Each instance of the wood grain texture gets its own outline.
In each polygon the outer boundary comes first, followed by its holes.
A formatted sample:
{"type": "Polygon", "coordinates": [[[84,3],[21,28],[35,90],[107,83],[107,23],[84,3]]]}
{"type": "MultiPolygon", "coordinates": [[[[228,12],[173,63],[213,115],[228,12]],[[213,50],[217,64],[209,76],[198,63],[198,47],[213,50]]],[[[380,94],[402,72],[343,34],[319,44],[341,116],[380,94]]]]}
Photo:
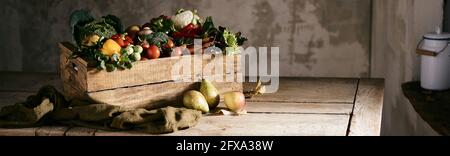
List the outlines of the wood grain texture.
{"type": "Polygon", "coordinates": [[[67,130],[69,130],[69,127],[61,126],[44,126],[36,129],[36,136],[64,136],[67,130]]]}
{"type": "Polygon", "coordinates": [[[360,79],[359,85],[355,101],[354,109],[352,114],[351,121],[349,129],[349,136],[380,136],[383,104],[384,92],[384,79],[360,79]]]}
{"type": "Polygon", "coordinates": [[[344,103],[353,104],[354,98],[356,91],[358,79],[350,79],[328,78],[280,78],[280,83],[278,92],[271,94],[264,94],[264,96],[258,96],[248,101],[255,102],[277,102],[300,103],[344,103]]]}
{"type": "Polygon", "coordinates": [[[60,43],[61,54],[60,61],[60,75],[63,82],[64,94],[70,99],[76,98],[78,99],[91,100],[98,103],[105,103],[133,108],[152,108],[164,106],[168,103],[172,103],[179,104],[181,95],[186,91],[192,89],[201,78],[207,78],[217,82],[219,91],[223,92],[230,91],[242,91],[242,84],[238,82],[237,76],[240,72],[240,63],[241,59],[240,55],[227,56],[217,55],[193,55],[177,57],[172,57],[150,60],[134,62],[131,70],[117,70],[113,72],[108,72],[104,70],[98,70],[89,66],[86,62],[79,58],[75,59],[68,59],[74,48],[68,43],[60,43]],[[183,73],[181,69],[186,67],[191,69],[189,73],[183,73]],[[171,73],[177,66],[180,67],[179,72],[171,73]],[[233,80],[227,79],[227,82],[221,79],[231,77],[233,80]],[[178,83],[172,81],[179,81],[182,80],[187,83],[178,83]],[[188,63],[187,65],[181,63],[188,63]]]}
{"type": "MultiPolygon", "coordinates": [[[[88,93],[89,97],[93,100],[99,103],[107,103],[113,105],[122,106],[128,108],[145,108],[149,109],[167,106],[178,106],[182,105],[182,97],[184,93],[192,89],[199,90],[199,83],[181,82],[165,82],[167,83],[154,84],[150,85],[138,86],[130,88],[121,88],[117,89],[98,92],[88,93]]],[[[225,92],[233,91],[242,91],[242,83],[226,82],[221,83],[214,83],[215,87],[216,87],[222,96],[225,92]]]]}
{"type": "Polygon", "coordinates": [[[0,91],[9,92],[37,92],[42,86],[47,85],[52,85],[59,89],[62,89],[62,82],[59,76],[55,74],[51,73],[32,73],[12,72],[0,72],[0,91]]]}
{"type": "Polygon", "coordinates": [[[11,105],[15,104],[19,102],[22,102],[26,101],[27,97],[36,93],[31,92],[6,92],[0,91],[0,108],[4,106],[11,105]]]}
{"type": "Polygon", "coordinates": [[[310,114],[246,114],[248,115],[236,116],[210,116],[204,117],[200,120],[199,124],[192,128],[167,135],[176,136],[194,136],[198,135],[203,136],[345,136],[349,119],[349,115],[332,115],[310,114]]]}
{"type": "MultiPolygon", "coordinates": [[[[250,114],[239,116],[205,116],[196,127],[168,135],[180,136],[185,135],[279,135],[347,135],[379,135],[381,124],[381,114],[383,98],[384,82],[379,79],[361,79],[359,85],[359,89],[353,89],[357,85],[358,79],[310,78],[281,78],[281,87],[278,93],[259,96],[252,100],[247,101],[247,109],[250,114]],[[352,103],[345,102],[352,97],[356,103],[352,112],[352,103]],[[353,91],[357,96],[346,97],[353,91]]],[[[5,84],[16,84],[19,91],[0,91],[0,107],[25,100],[27,96],[34,94],[37,87],[51,76],[33,76],[40,74],[27,73],[13,74],[8,77],[8,73],[0,73],[0,75],[5,75],[5,84]],[[35,85],[28,89],[20,89],[20,82],[34,80],[35,85]]],[[[139,136],[148,134],[140,132],[110,132],[78,127],[71,128],[64,131],[65,127],[54,127],[15,129],[0,129],[0,135],[14,136],[29,135],[44,135],[57,136],[61,135],[74,136],[78,135],[85,136],[122,136],[126,135],[139,136]]],[[[125,100],[129,94],[132,98],[148,95],[158,97],[158,92],[163,92],[168,89],[187,85],[187,84],[174,84],[170,87],[159,87],[137,86],[132,88],[140,88],[131,92],[124,90],[114,94],[106,93],[101,96],[116,96],[125,100]]],[[[231,84],[215,84],[219,88],[230,88],[231,84]]],[[[242,89],[242,85],[238,85],[236,89],[242,89]]],[[[193,85],[193,89],[200,87],[193,85]]],[[[57,74],[52,76],[58,78],[57,74]]]]}
{"type": "MultiPolygon", "coordinates": [[[[331,115],[309,114],[246,114],[248,115],[234,116],[207,116],[202,118],[198,125],[192,128],[175,132],[170,134],[161,134],[164,136],[345,136],[347,128],[346,123],[348,125],[349,115],[331,115]]],[[[140,132],[121,132],[100,131],[96,132],[96,136],[134,136],[151,135],[140,132]]]]}
{"type": "MultiPolygon", "coordinates": [[[[200,120],[200,124],[203,126],[196,125],[201,129],[194,130],[180,131],[170,135],[214,135],[273,135],[323,135],[327,134],[332,135],[346,135],[346,132],[350,113],[351,113],[353,106],[352,104],[328,104],[306,103],[282,103],[248,102],[246,109],[250,114],[250,119],[244,115],[235,117],[225,116],[206,116],[200,120]],[[319,125],[328,126],[326,124],[333,125],[327,128],[331,128],[340,127],[335,132],[324,130],[319,130],[321,132],[312,132],[317,130],[310,130],[316,128],[327,129],[319,125]],[[239,132],[239,125],[250,125],[248,129],[241,128],[241,131],[254,130],[250,132],[239,132]],[[301,118],[305,120],[309,119],[312,121],[300,121],[290,118],[301,118]],[[226,128],[218,130],[221,126],[226,128]],[[276,124],[276,120],[280,120],[280,122],[276,124]],[[255,127],[258,123],[261,127],[255,127]],[[265,121],[266,120],[270,122],[268,125],[265,121]],[[236,129],[234,129],[235,125],[238,125],[236,129]],[[298,129],[292,129],[292,127],[296,127],[298,129]],[[263,130],[258,130],[258,128],[265,129],[263,130]],[[310,123],[315,122],[314,125],[310,123]],[[280,126],[284,124],[287,126],[280,126]],[[310,128],[303,128],[311,126],[310,128]],[[337,118],[336,120],[331,118],[337,118]]],[[[97,136],[143,136],[150,135],[145,133],[136,131],[117,132],[105,131],[98,131],[94,134],[97,136]]],[[[222,102],[219,107],[225,108],[222,102]]]]}
{"type": "Polygon", "coordinates": [[[95,132],[95,136],[151,136],[150,134],[142,132],[136,131],[109,131],[99,130],[95,132]]]}
{"type": "Polygon", "coordinates": [[[65,136],[94,136],[94,135],[97,130],[95,129],[88,128],[82,127],[73,127],[69,129],[65,132],[65,136]]]}
{"type": "Polygon", "coordinates": [[[14,129],[4,128],[0,128],[0,136],[36,136],[36,135],[35,131],[36,133],[37,128],[22,128],[14,129]]]}
{"type": "Polygon", "coordinates": [[[89,70],[87,74],[87,92],[91,92],[118,88],[142,85],[158,83],[170,81],[183,80],[189,79],[193,81],[202,77],[217,74],[225,75],[240,72],[236,62],[240,61],[240,56],[227,56],[210,58],[210,56],[201,56],[193,55],[191,56],[173,57],[134,62],[133,64],[133,68],[129,70],[119,70],[112,72],[108,72],[102,69],[101,71],[94,69],[89,70]],[[172,73],[172,71],[175,67],[179,63],[183,68],[187,66],[180,64],[184,61],[191,62],[191,69],[189,74],[183,74],[182,72],[172,73]],[[201,70],[210,65],[215,65],[217,64],[223,67],[222,72],[215,72],[215,70],[208,70],[208,72],[201,70]],[[232,66],[226,64],[227,59],[233,59],[232,66]]]}
{"type": "MultiPolygon", "coordinates": [[[[67,48],[71,45],[67,43],[60,43],[59,46],[61,50],[60,59],[60,66],[59,70],[60,74],[60,77],[62,81],[65,85],[63,85],[64,91],[65,93],[68,92],[74,91],[72,90],[86,92],[88,87],[87,84],[87,63],[83,60],[79,58],[75,59],[71,59],[69,58],[72,54],[72,48],[67,48]]],[[[73,96],[69,92],[68,96],[73,96]]]]}
{"type": "MultiPolygon", "coordinates": [[[[350,115],[354,106],[351,104],[328,103],[280,103],[258,102],[247,102],[246,111],[253,113],[270,113],[274,114],[278,113],[291,114],[327,114],[346,115],[350,115]]],[[[225,107],[224,103],[218,106],[225,107]]]]}
{"type": "Polygon", "coordinates": [[[84,91],[91,92],[127,87],[128,87],[158,83],[169,81],[174,81],[182,79],[191,79],[193,80],[206,76],[219,74],[223,75],[240,72],[240,63],[241,59],[240,55],[225,56],[219,55],[193,55],[177,57],[171,57],[142,61],[133,62],[133,68],[129,70],[117,70],[113,72],[108,72],[104,70],[98,70],[92,67],[88,67],[86,62],[79,58],[75,59],[67,59],[71,54],[73,49],[69,43],[61,43],[59,44],[61,51],[60,65],[61,75],[63,81],[73,85],[74,88],[79,88],[84,91]],[[178,63],[180,67],[186,68],[186,64],[190,69],[190,73],[183,73],[179,70],[181,72],[171,73],[178,63]],[[216,68],[208,68],[212,65],[217,65],[223,68],[222,69],[218,68],[216,73],[216,68]],[[73,70],[75,66],[78,71],[73,70]]]}

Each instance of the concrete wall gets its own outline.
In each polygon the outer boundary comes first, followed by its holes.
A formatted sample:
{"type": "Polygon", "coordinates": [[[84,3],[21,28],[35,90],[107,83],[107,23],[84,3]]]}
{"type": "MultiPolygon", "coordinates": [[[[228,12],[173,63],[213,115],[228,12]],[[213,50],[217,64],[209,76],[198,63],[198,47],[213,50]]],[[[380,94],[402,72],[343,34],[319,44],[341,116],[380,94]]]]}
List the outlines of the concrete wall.
{"type": "Polygon", "coordinates": [[[441,26],[443,14],[442,8],[443,0],[375,0],[373,7],[374,13],[373,20],[372,57],[372,77],[383,77],[386,79],[385,98],[385,103],[383,113],[383,122],[382,135],[435,135],[417,114],[403,95],[401,88],[401,84],[408,81],[419,80],[420,76],[420,57],[415,53],[416,45],[425,33],[434,31],[436,26],[441,26]]]}
{"type": "Polygon", "coordinates": [[[95,15],[115,14],[119,16],[125,25],[136,24],[141,24],[161,14],[172,14],[177,8],[198,9],[201,15],[211,15],[218,24],[226,26],[236,31],[241,31],[250,39],[248,45],[255,46],[280,46],[281,74],[285,76],[319,76],[342,77],[368,77],[370,72],[370,46],[371,0],[240,0],[137,0],[1,0],[0,5],[0,18],[3,22],[0,26],[0,71],[57,72],[58,55],[57,42],[71,39],[68,23],[69,16],[72,11],[82,8],[90,8],[95,15]]]}

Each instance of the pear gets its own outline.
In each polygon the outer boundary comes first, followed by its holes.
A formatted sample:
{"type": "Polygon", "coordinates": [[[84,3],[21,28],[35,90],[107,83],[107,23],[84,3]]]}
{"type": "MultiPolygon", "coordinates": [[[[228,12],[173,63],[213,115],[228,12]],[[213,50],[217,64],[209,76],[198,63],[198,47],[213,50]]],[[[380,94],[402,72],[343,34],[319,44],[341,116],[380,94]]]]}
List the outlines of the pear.
{"type": "Polygon", "coordinates": [[[210,109],[214,109],[219,105],[220,101],[220,96],[218,91],[211,82],[205,79],[203,79],[201,83],[200,90],[200,91],[205,98],[208,104],[210,109]]]}
{"type": "Polygon", "coordinates": [[[198,110],[203,112],[204,113],[208,113],[209,111],[208,103],[207,102],[205,98],[200,92],[192,90],[185,93],[183,97],[183,103],[186,108],[198,110]]]}

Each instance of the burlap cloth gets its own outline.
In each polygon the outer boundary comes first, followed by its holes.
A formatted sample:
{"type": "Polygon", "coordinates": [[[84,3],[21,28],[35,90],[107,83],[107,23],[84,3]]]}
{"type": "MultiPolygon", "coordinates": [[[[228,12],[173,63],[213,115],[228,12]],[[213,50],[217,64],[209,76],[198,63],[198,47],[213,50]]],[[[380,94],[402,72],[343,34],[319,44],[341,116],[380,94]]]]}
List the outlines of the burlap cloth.
{"type": "Polygon", "coordinates": [[[36,127],[46,125],[60,125],[79,126],[111,131],[134,130],[142,131],[153,134],[168,133],[174,132],[181,129],[186,129],[195,126],[203,114],[199,111],[189,109],[169,107],[151,110],[141,109],[125,109],[121,107],[105,104],[94,104],[76,100],[67,101],[64,96],[57,91],[53,86],[45,86],[35,95],[28,97],[25,102],[3,107],[0,111],[0,127],[9,128],[15,128],[36,127]]]}

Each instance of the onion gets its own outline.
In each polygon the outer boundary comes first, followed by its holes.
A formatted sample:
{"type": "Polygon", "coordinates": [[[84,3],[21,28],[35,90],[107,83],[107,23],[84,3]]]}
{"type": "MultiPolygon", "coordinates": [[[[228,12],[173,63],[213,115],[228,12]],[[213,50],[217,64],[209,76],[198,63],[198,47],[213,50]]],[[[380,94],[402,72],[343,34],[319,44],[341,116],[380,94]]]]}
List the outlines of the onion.
{"type": "Polygon", "coordinates": [[[244,94],[240,92],[229,92],[224,94],[224,102],[227,107],[227,108],[236,113],[242,111],[246,105],[245,98],[244,94]]]}

